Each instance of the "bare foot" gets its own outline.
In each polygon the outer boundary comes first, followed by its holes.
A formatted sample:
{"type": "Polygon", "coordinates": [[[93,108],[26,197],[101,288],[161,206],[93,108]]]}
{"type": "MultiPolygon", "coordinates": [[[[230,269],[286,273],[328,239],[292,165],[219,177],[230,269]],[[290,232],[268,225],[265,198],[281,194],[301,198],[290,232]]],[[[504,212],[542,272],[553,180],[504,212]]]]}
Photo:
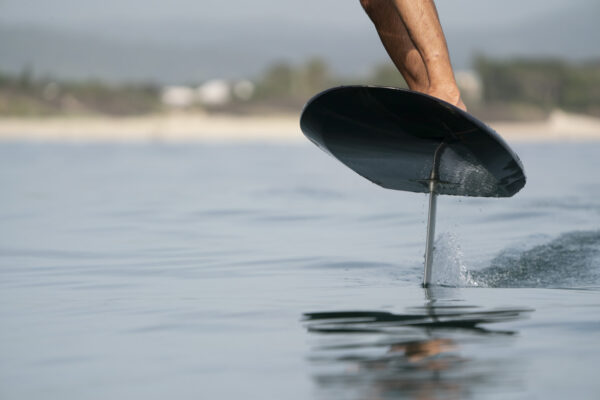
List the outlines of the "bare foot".
{"type": "Polygon", "coordinates": [[[466,112],[467,112],[467,110],[466,106],[460,97],[458,101],[455,105],[457,107],[466,112]]]}
{"type": "Polygon", "coordinates": [[[425,92],[430,95],[436,97],[449,103],[457,107],[466,112],[467,108],[461,98],[458,88],[452,87],[453,88],[439,89],[431,89],[425,92]]]}

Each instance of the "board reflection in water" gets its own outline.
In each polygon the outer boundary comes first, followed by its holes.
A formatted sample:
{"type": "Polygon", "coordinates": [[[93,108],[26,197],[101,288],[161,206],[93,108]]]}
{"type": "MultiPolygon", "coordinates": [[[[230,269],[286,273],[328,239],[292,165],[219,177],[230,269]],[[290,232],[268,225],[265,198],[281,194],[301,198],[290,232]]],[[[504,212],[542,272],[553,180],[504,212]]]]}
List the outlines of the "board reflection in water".
{"type": "Polygon", "coordinates": [[[426,289],[427,302],[421,307],[408,308],[405,313],[395,313],[383,311],[350,311],[312,312],[304,314],[304,325],[311,336],[312,346],[308,357],[313,371],[313,377],[323,398],[378,399],[414,398],[423,399],[476,398],[478,392],[485,391],[501,392],[520,385],[518,367],[523,361],[504,357],[499,350],[519,339],[516,331],[504,329],[494,325],[527,317],[534,310],[526,308],[485,309],[481,307],[462,304],[455,300],[435,300],[436,294],[443,294],[446,299],[453,289],[445,288],[426,289]]]}

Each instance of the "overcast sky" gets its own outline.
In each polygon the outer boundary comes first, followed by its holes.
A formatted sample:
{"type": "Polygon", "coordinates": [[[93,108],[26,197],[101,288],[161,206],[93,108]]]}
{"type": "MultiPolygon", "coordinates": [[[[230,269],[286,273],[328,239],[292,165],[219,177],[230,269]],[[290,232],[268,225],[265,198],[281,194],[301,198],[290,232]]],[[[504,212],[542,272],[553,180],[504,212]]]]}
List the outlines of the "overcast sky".
{"type": "MultiPolygon", "coordinates": [[[[27,64],[42,74],[79,78],[88,76],[106,79],[144,79],[174,82],[222,77],[254,77],[272,63],[282,61],[298,63],[315,56],[325,59],[336,72],[347,75],[365,75],[374,65],[389,61],[373,27],[357,0],[114,0],[0,0],[0,70],[18,72],[27,64]]],[[[453,64],[458,69],[470,69],[475,53],[494,57],[554,57],[572,60],[600,58],[600,27],[596,14],[600,13],[600,0],[437,0],[436,4],[447,36],[453,64]]]]}
{"type": "MultiPolygon", "coordinates": [[[[316,25],[350,26],[366,22],[358,0],[303,0],[299,1],[273,0],[168,0],[0,0],[0,21],[8,23],[44,25],[80,28],[84,27],[97,29],[97,26],[110,21],[121,22],[150,22],[179,20],[216,21],[228,24],[244,23],[250,20],[265,22],[309,22],[316,25]]],[[[438,0],[436,3],[444,25],[455,29],[462,26],[467,28],[504,26],[530,19],[545,13],[552,13],[572,6],[578,3],[593,2],[599,0],[504,0],[500,1],[480,0],[438,0]]]]}

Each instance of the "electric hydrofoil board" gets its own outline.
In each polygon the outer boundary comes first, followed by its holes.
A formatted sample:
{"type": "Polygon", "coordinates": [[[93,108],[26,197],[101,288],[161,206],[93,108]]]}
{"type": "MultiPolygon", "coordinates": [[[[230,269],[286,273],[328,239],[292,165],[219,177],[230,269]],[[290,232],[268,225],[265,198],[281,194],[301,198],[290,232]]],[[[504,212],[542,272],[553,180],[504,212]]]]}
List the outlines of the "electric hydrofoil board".
{"type": "Polygon", "coordinates": [[[497,133],[473,116],[442,100],[421,93],[403,89],[366,86],[344,86],[327,90],[315,96],[307,103],[302,113],[300,123],[302,131],[312,142],[363,177],[384,188],[430,194],[423,285],[428,286],[431,282],[431,275],[437,194],[483,197],[511,197],[525,185],[526,179],[522,164],[518,157],[497,133]]]}

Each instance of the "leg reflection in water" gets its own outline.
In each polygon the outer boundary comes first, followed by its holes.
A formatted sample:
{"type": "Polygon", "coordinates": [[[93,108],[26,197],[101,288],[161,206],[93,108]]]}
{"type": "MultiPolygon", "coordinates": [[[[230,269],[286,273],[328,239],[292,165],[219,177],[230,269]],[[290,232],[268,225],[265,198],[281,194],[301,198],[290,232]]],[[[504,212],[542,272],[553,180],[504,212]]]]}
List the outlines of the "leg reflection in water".
{"type": "Polygon", "coordinates": [[[490,329],[488,325],[522,318],[534,310],[521,308],[501,309],[486,309],[449,302],[440,301],[429,296],[424,306],[410,308],[408,313],[398,314],[381,311],[342,311],[305,313],[304,322],[313,343],[308,355],[312,376],[324,398],[376,399],[409,398],[437,399],[477,397],[473,394],[482,390],[496,390],[518,382],[519,377],[511,372],[520,360],[505,359],[499,349],[516,341],[515,331],[490,329]]]}
{"type": "Polygon", "coordinates": [[[390,347],[389,353],[391,354],[403,352],[408,362],[419,362],[425,359],[457,349],[456,343],[451,339],[430,339],[432,340],[417,341],[395,344],[390,347]]]}

